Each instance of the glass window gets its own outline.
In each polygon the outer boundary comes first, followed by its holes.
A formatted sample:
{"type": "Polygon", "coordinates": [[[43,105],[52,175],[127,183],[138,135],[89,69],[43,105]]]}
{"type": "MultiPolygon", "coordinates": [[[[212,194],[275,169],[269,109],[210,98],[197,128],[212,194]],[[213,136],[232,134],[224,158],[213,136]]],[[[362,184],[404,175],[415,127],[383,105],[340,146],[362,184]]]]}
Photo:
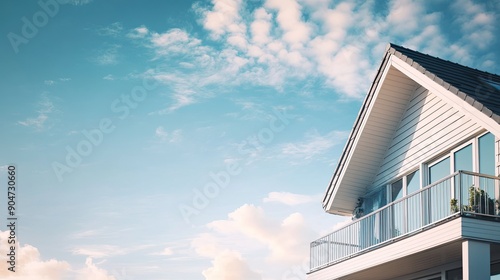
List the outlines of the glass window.
{"type": "Polygon", "coordinates": [[[479,173],[491,175],[495,175],[495,155],[494,142],[495,140],[493,134],[488,133],[481,137],[480,136],[478,141],[479,145],[479,173]]]}
{"type": "Polygon", "coordinates": [[[401,179],[395,182],[396,183],[391,184],[392,194],[391,198],[393,202],[394,201],[403,197],[403,180],[401,179]]]}
{"type": "Polygon", "coordinates": [[[450,175],[450,159],[451,158],[447,157],[446,158],[435,164],[429,167],[429,183],[431,184],[449,175],[450,175]]]}
{"type": "Polygon", "coordinates": [[[462,280],[462,268],[459,268],[455,269],[446,271],[446,279],[449,280],[462,280]]]}
{"type": "Polygon", "coordinates": [[[467,171],[473,171],[473,169],[472,144],[470,144],[465,147],[454,153],[454,171],[462,170],[467,171]]]}
{"type": "Polygon", "coordinates": [[[418,169],[417,171],[416,171],[412,173],[407,176],[407,195],[408,195],[417,191],[420,189],[420,173],[418,169]]]}
{"type": "Polygon", "coordinates": [[[364,205],[365,214],[372,212],[386,205],[387,203],[386,193],[386,189],[387,188],[383,187],[381,189],[372,194],[365,198],[364,205]]]}
{"type": "Polygon", "coordinates": [[[496,280],[500,279],[500,263],[496,263],[491,265],[490,270],[491,277],[489,278],[492,280],[496,280]]]}

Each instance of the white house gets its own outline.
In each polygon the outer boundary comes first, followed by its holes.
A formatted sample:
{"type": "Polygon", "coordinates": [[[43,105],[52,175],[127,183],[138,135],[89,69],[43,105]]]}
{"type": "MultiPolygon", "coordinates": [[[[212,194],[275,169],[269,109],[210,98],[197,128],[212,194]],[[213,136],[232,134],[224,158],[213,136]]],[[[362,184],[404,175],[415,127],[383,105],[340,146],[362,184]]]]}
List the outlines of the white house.
{"type": "Polygon", "coordinates": [[[391,44],[387,48],[379,69],[358,115],[323,200],[323,207],[327,213],[354,217],[351,223],[311,243],[309,280],[352,279],[468,279],[473,280],[500,279],[500,177],[500,76],[467,67],[391,44]]]}

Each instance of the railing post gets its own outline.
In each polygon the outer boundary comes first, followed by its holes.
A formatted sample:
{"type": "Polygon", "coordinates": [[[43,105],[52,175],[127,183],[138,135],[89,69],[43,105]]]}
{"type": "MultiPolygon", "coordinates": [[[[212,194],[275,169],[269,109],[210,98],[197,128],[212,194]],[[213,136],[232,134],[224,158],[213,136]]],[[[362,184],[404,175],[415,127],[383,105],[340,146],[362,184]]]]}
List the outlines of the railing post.
{"type": "Polygon", "coordinates": [[[458,198],[457,199],[457,206],[459,207],[460,215],[464,214],[463,213],[462,190],[462,178],[463,174],[460,170],[458,173],[457,184],[457,190],[456,190],[458,198]]]}
{"type": "Polygon", "coordinates": [[[311,242],[310,245],[310,257],[309,264],[310,262],[309,270],[312,271],[313,269],[313,258],[312,256],[313,252],[313,248],[312,246],[313,242],[311,242]]]}
{"type": "Polygon", "coordinates": [[[332,244],[333,244],[331,239],[332,235],[333,234],[329,234],[327,237],[327,263],[329,263],[333,260],[331,260],[331,255],[330,251],[332,244]]]}

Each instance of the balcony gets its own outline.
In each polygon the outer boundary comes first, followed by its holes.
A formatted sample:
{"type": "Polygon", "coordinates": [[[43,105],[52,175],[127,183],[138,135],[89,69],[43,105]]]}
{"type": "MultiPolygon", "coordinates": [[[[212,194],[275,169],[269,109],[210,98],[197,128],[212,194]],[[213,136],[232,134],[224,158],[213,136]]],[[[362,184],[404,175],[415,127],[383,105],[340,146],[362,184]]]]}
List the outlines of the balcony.
{"type": "Polygon", "coordinates": [[[500,221],[500,206],[497,202],[500,198],[500,178],[493,176],[463,171],[459,171],[414,193],[391,203],[323,237],[310,243],[310,267],[311,273],[384,246],[388,245],[456,218],[467,217],[500,221]]]}

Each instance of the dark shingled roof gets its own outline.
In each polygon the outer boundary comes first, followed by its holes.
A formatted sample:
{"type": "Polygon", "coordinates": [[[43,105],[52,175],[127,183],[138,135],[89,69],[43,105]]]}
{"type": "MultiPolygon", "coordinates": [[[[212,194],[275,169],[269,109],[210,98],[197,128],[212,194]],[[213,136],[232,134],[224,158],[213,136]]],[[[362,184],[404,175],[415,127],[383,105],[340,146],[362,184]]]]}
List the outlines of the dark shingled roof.
{"type": "Polygon", "coordinates": [[[392,54],[401,59],[436,82],[466,101],[480,111],[500,124],[500,76],[468,67],[452,62],[428,55],[417,52],[394,44],[389,44],[387,52],[392,54]]]}

